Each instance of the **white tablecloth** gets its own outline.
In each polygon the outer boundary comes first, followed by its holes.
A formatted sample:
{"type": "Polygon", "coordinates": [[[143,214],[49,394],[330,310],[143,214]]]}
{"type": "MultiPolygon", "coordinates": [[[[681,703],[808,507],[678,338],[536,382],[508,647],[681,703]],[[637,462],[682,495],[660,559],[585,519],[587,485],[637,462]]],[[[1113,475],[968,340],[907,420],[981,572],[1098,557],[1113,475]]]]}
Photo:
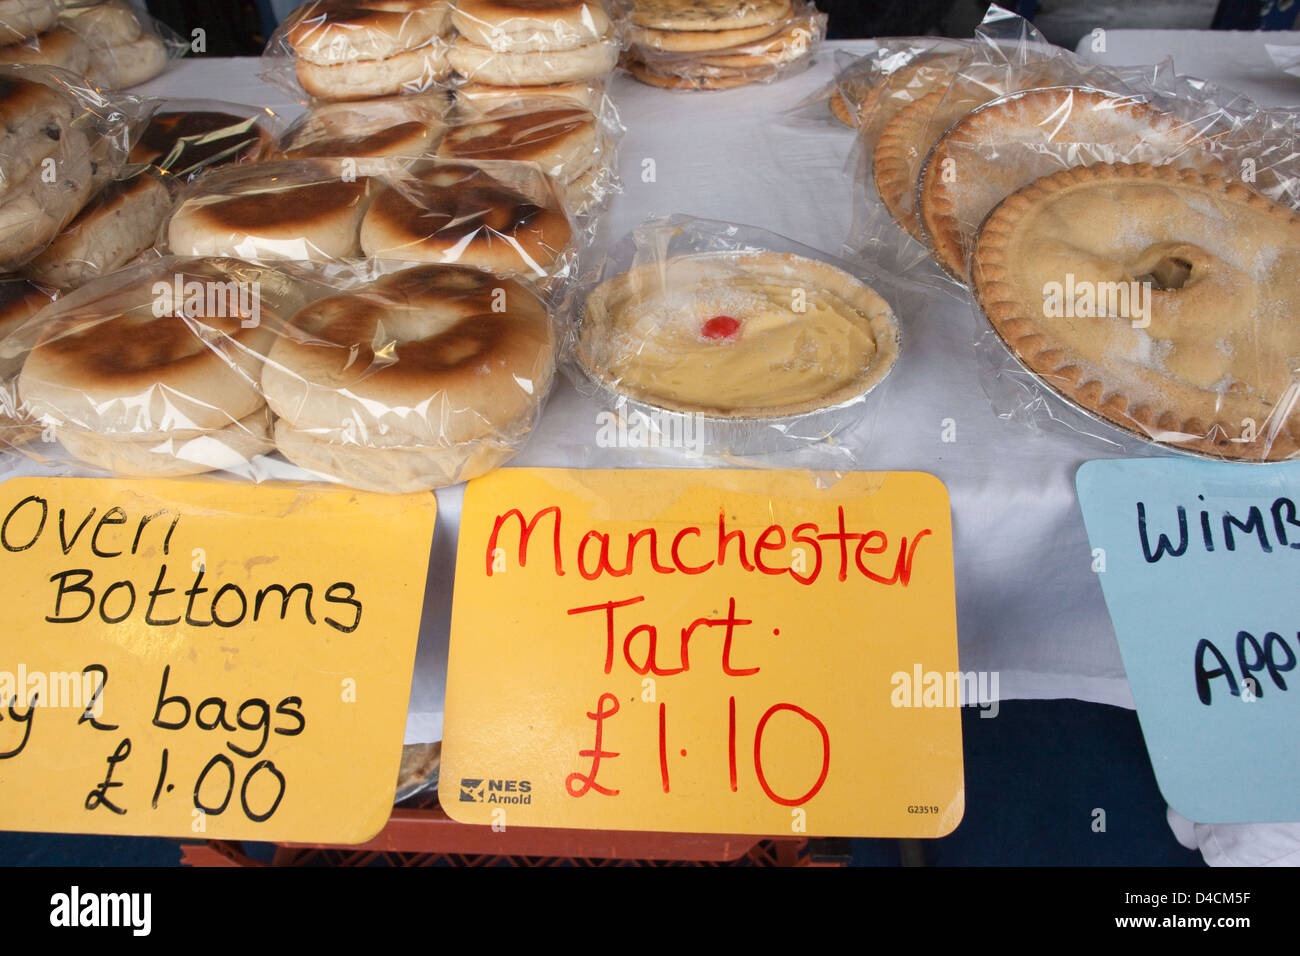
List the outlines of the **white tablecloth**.
{"type": "MultiPolygon", "coordinates": [[[[977,380],[970,309],[937,294],[904,320],[905,349],[881,401],[871,447],[862,468],[924,470],[939,476],[950,490],[954,516],[961,666],[966,671],[998,671],[1001,698],[1076,698],[1132,707],[1132,700],[1099,587],[1073,486],[1074,472],[1083,461],[1109,454],[1105,448],[1068,435],[1036,433],[996,418],[977,380]],[[956,421],[956,442],[940,439],[945,418],[956,421]]],[[[627,128],[619,161],[625,189],[607,212],[598,246],[625,233],[650,214],[685,213],[758,225],[830,253],[838,253],[850,229],[853,185],[843,168],[854,138],[849,130],[826,117],[787,112],[831,78],[834,47],[866,53],[869,40],[827,44],[810,70],[776,84],[714,93],[678,93],[643,86],[620,73],[612,88],[627,128]],[[641,173],[644,159],[654,159],[655,182],[643,182],[641,173]]],[[[439,493],[440,509],[407,729],[407,741],[439,739],[455,547],[462,489],[439,493]]],[[[1111,62],[1152,62],[1173,51],[1181,68],[1225,83],[1248,75],[1278,103],[1295,80],[1266,77],[1252,46],[1226,44],[1221,35],[1111,32],[1111,62]]],[[[626,465],[619,452],[594,449],[598,409],[563,381],[552,396],[541,423],[516,465],[626,465]]],[[[132,92],[181,97],[206,96],[270,106],[289,118],[301,108],[286,94],[257,80],[255,60],[193,60],[132,92]]]]}
{"type": "Polygon", "coordinates": [[[1095,50],[1093,37],[1084,37],[1076,51],[1090,61],[1115,66],[1154,62],[1166,56],[1172,56],[1177,70],[1181,73],[1204,78],[1239,91],[1263,106],[1300,106],[1300,77],[1288,75],[1277,68],[1266,50],[1266,45],[1300,46],[1300,35],[1295,32],[1250,32],[1182,30],[1106,30],[1104,37],[1104,50],[1095,50]]]}

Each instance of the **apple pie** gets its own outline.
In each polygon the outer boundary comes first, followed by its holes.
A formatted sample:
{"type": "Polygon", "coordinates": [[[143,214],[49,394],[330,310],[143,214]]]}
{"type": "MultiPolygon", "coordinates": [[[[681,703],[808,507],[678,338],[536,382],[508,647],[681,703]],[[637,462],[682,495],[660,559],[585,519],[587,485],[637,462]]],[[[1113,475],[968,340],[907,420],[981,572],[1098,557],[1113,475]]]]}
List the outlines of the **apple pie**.
{"type": "Polygon", "coordinates": [[[1056,392],[1086,410],[1141,437],[1184,450],[1224,459],[1273,461],[1296,457],[1300,442],[1300,214],[1230,179],[1195,170],[1145,164],[1101,164],[1068,169],[1038,180],[1009,196],[989,215],[977,237],[971,269],[973,292],[992,326],[1020,363],[1056,392]]]}

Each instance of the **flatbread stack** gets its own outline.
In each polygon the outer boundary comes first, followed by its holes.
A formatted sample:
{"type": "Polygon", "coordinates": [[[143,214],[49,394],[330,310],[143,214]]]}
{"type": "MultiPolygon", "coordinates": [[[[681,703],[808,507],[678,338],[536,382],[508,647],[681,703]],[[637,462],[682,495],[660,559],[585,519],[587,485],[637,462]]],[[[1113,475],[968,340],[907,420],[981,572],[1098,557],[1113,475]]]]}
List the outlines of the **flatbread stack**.
{"type": "Polygon", "coordinates": [[[151,248],[171,208],[174,195],[185,181],[219,165],[258,162],[270,145],[270,134],[260,125],[257,111],[231,104],[230,110],[245,110],[249,115],[206,109],[190,109],[188,100],[171,101],[154,113],[146,127],[133,137],[128,162],[146,167],[103,186],[42,252],[23,267],[23,274],[39,283],[67,290],[120,269],[151,248]]]}
{"type": "Polygon", "coordinates": [[[90,6],[66,8],[59,13],[62,26],[77,36],[89,48],[89,62],[84,71],[90,84],[101,89],[124,89],[140,84],[162,73],[170,60],[168,49],[156,25],[150,18],[141,16],[124,0],[108,0],[90,6]]]}
{"type": "Polygon", "coordinates": [[[0,270],[14,270],[47,244],[80,211],[100,183],[108,147],[99,140],[80,105],[55,85],[36,81],[34,75],[18,68],[0,68],[0,270]]]}
{"type": "Polygon", "coordinates": [[[451,22],[449,0],[310,0],[293,11],[272,40],[271,48],[287,50],[293,58],[296,80],[309,95],[326,100],[356,100],[429,91],[448,77],[451,70],[447,54],[451,22]]]}
{"type": "Polygon", "coordinates": [[[0,47],[7,47],[34,38],[53,25],[58,15],[58,5],[56,0],[0,0],[0,47]]]}
{"type": "Polygon", "coordinates": [[[537,163],[555,182],[567,208],[576,215],[584,214],[599,204],[612,190],[612,148],[594,112],[565,99],[534,99],[526,102],[509,102],[489,111],[464,113],[443,139],[437,155],[446,158],[472,161],[507,160],[537,163]]]}
{"type": "Polygon", "coordinates": [[[555,338],[546,306],[533,292],[518,283],[481,270],[452,265],[426,265],[389,274],[365,286],[317,300],[299,311],[268,353],[260,388],[277,417],[274,436],[280,453],[300,467],[354,487],[385,492],[418,492],[470,479],[506,461],[519,449],[549,389],[555,367],[555,338]]]}
{"type": "Polygon", "coordinates": [[[79,461],[121,476],[164,477],[246,468],[251,459],[271,450],[270,415],[258,385],[265,354],[275,340],[281,313],[295,301],[281,294],[282,280],[275,275],[232,260],[173,260],[98,280],[49,307],[37,328],[22,334],[32,345],[16,381],[22,409],[79,461]]]}
{"type": "Polygon", "coordinates": [[[277,158],[290,159],[338,158],[355,160],[362,175],[380,165],[373,160],[413,161],[436,151],[445,131],[446,98],[440,91],[359,101],[315,103],[279,139],[276,150],[277,158]]]}
{"type": "Polygon", "coordinates": [[[635,0],[629,13],[628,33],[631,44],[622,64],[641,82],[669,89],[726,89],[758,82],[768,82],[808,62],[825,33],[826,18],[803,0],[744,0],[738,3],[721,0],[635,0]]]}
{"type": "Polygon", "coordinates": [[[348,176],[340,161],[325,159],[283,161],[225,168],[201,178],[181,193],[165,228],[168,247],[173,254],[188,256],[224,256],[255,261],[328,261],[357,256],[359,227],[375,190],[372,180],[362,175],[348,176]]]}
{"type": "Polygon", "coordinates": [[[604,80],[616,67],[620,45],[605,0],[459,0],[451,18],[459,34],[450,55],[452,65],[461,76],[473,83],[499,87],[530,87],[604,80]]]}

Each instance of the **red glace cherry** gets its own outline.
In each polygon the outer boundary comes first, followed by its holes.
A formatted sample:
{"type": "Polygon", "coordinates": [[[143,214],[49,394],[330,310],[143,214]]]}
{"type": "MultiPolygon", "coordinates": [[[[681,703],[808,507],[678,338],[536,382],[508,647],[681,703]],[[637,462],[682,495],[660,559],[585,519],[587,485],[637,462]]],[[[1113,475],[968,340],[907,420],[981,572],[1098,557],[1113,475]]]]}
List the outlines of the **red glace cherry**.
{"type": "Polygon", "coordinates": [[[725,315],[718,315],[707,320],[701,327],[701,334],[707,339],[719,340],[724,339],[732,339],[738,336],[741,326],[740,321],[733,317],[725,315]]]}

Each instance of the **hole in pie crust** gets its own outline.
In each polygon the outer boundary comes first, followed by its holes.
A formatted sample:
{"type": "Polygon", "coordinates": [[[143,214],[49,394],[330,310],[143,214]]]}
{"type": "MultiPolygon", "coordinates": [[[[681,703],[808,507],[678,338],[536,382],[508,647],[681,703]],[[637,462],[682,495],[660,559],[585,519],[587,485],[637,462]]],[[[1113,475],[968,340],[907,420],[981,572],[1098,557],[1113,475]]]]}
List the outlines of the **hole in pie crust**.
{"type": "Polygon", "coordinates": [[[1160,259],[1147,274],[1137,277],[1138,282],[1151,285],[1154,291],[1174,291],[1182,289],[1190,277],[1193,267],[1193,263],[1179,256],[1167,256],[1160,259]]]}

